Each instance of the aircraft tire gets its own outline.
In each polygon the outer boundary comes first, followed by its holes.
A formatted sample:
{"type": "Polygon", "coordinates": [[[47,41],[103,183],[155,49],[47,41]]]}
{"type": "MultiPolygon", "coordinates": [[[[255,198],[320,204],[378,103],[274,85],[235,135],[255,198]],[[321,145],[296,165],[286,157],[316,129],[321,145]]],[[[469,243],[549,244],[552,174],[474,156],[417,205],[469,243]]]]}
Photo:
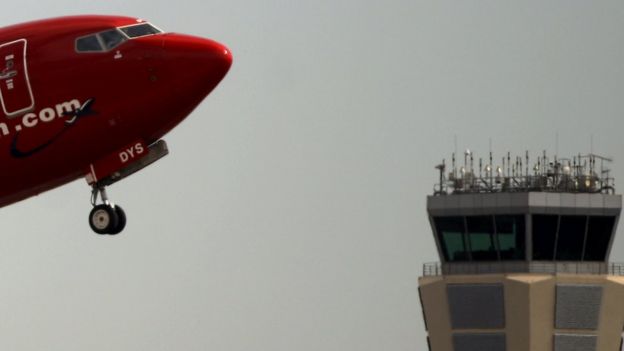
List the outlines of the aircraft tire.
{"type": "Polygon", "coordinates": [[[100,205],[94,206],[90,213],[89,218],[89,224],[91,228],[95,233],[100,234],[109,234],[112,230],[112,229],[117,227],[119,222],[119,218],[116,212],[112,207],[107,205],[102,204],[100,205]]]}
{"type": "Polygon", "coordinates": [[[114,235],[118,234],[122,231],[123,231],[126,225],[126,217],[125,212],[120,206],[116,205],[114,209],[116,214],[118,218],[118,222],[117,225],[107,234],[114,235]]]}

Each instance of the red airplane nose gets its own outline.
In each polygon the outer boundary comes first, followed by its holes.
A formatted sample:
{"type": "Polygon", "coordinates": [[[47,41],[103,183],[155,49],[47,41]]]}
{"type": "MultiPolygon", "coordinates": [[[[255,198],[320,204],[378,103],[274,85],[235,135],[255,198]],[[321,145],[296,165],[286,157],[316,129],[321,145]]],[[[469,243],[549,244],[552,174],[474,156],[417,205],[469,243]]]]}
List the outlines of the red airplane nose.
{"type": "Polygon", "coordinates": [[[226,46],[219,44],[220,48],[222,54],[220,58],[223,62],[224,66],[227,66],[226,73],[232,65],[233,57],[231,52],[226,46]]]}
{"type": "Polygon", "coordinates": [[[195,44],[199,61],[197,65],[207,65],[207,68],[212,71],[211,76],[217,76],[221,73],[221,79],[225,76],[232,64],[232,55],[229,49],[225,46],[215,41],[204,39],[199,39],[195,44]]]}
{"type": "Polygon", "coordinates": [[[232,55],[229,49],[216,41],[180,34],[168,34],[165,39],[164,49],[167,65],[174,81],[174,89],[177,96],[194,104],[198,103],[217,86],[229,70],[232,64],[232,55]]]}

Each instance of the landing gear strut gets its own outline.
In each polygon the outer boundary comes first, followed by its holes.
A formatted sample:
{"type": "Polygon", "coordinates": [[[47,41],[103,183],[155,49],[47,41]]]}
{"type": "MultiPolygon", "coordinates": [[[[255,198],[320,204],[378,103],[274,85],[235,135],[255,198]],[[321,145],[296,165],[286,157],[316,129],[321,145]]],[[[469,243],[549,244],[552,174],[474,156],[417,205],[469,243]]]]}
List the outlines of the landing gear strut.
{"type": "Polygon", "coordinates": [[[110,172],[111,168],[120,167],[119,162],[120,154],[112,154],[114,162],[107,157],[90,165],[90,173],[86,175],[87,183],[92,186],[92,190],[91,203],[93,208],[89,216],[89,224],[93,231],[99,234],[109,234],[114,235],[119,233],[126,227],[126,215],[121,207],[110,202],[105,191],[105,187],[109,186],[131,175],[155,162],[168,154],[167,144],[163,139],[146,146],[140,143],[133,144],[132,150],[139,150],[139,145],[148,150],[147,154],[140,158],[123,166],[114,172],[110,172]],[[101,167],[103,174],[98,174],[101,167]],[[98,199],[102,201],[98,205],[98,199]]]}
{"type": "Polygon", "coordinates": [[[112,203],[109,201],[104,187],[93,186],[91,201],[93,208],[89,215],[89,224],[92,230],[98,234],[106,234],[115,235],[121,232],[125,228],[126,222],[126,217],[125,213],[121,207],[112,203]],[[103,204],[97,204],[98,196],[101,200],[103,204]]]}

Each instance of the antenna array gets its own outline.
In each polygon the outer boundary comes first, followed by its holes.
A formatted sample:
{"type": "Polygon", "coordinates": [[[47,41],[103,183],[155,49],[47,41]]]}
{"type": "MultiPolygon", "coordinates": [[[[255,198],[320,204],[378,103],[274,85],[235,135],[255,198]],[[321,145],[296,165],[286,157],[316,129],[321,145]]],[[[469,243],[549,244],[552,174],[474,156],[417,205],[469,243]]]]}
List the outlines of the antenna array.
{"type": "Polygon", "coordinates": [[[527,150],[523,156],[512,156],[510,152],[501,158],[501,164],[495,165],[491,150],[485,166],[482,159],[478,158],[478,169],[476,173],[473,152],[467,149],[464,153],[463,165],[457,166],[455,152],[452,156],[451,170],[447,173],[445,160],[435,168],[440,172],[439,183],[434,186],[434,195],[441,195],[463,193],[525,192],[530,191],[584,193],[614,193],[614,179],[610,177],[610,169],[606,167],[612,163],[612,159],[591,153],[584,155],[579,154],[570,158],[559,158],[555,155],[549,158],[545,151],[532,164],[527,150]]]}

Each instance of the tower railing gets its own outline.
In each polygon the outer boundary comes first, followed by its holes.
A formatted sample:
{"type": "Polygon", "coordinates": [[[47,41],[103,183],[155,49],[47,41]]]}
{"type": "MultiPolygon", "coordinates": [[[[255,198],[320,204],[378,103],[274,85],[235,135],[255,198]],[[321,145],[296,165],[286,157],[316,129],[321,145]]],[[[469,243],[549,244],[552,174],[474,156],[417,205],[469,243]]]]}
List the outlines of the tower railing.
{"type": "Polygon", "coordinates": [[[423,264],[423,277],[431,277],[448,275],[495,274],[524,273],[547,274],[576,274],[609,275],[624,276],[624,263],[590,262],[572,262],[560,261],[556,262],[534,261],[512,261],[504,262],[499,261],[495,262],[464,262],[450,263],[432,262],[423,264]]]}

